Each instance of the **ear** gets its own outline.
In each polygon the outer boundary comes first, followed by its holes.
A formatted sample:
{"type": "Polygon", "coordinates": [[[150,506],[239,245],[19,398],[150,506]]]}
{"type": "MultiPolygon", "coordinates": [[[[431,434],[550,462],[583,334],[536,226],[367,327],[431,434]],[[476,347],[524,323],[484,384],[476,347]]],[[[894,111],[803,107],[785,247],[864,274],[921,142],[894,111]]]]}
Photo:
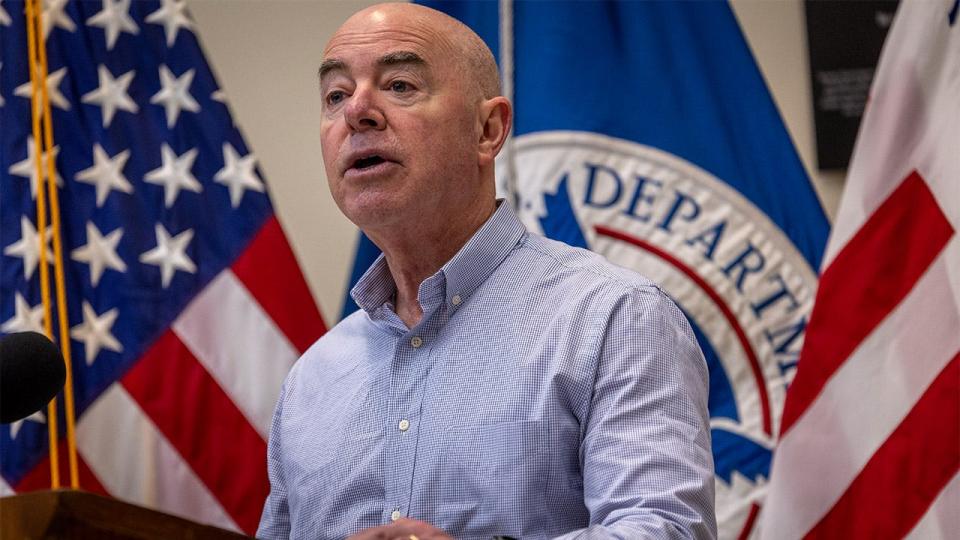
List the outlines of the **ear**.
{"type": "Polygon", "coordinates": [[[478,147],[478,164],[483,167],[491,165],[502,147],[512,127],[512,108],[510,102],[504,97],[498,96],[481,102],[479,109],[480,135],[478,147]]]}

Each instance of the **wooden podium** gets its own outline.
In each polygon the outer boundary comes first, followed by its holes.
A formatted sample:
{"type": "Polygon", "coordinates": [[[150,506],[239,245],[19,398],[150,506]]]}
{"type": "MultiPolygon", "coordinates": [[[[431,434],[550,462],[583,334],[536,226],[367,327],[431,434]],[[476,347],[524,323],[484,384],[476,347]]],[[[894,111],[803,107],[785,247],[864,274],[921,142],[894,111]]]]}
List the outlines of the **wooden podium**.
{"type": "Polygon", "coordinates": [[[86,492],[73,490],[53,490],[34,492],[0,498],[0,537],[4,540],[31,539],[101,539],[109,540],[130,539],[215,539],[234,540],[248,537],[240,534],[116,500],[86,492]]]}

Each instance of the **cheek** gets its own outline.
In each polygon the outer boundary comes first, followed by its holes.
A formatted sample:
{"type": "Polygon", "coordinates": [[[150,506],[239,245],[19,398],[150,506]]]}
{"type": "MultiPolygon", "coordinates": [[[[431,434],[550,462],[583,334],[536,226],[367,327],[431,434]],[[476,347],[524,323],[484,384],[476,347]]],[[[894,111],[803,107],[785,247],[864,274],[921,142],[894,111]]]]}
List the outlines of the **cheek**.
{"type": "Polygon", "coordinates": [[[417,145],[424,155],[429,157],[431,166],[436,170],[457,170],[473,164],[471,160],[472,152],[476,150],[476,146],[473,135],[473,125],[468,122],[462,122],[457,119],[453,121],[435,123],[429,126],[425,126],[419,131],[422,135],[417,141],[417,145]]]}
{"type": "Polygon", "coordinates": [[[338,174],[337,159],[340,149],[340,140],[332,127],[326,127],[322,123],[320,133],[320,148],[328,183],[331,191],[333,192],[335,187],[339,182],[338,174]]]}
{"type": "Polygon", "coordinates": [[[321,125],[320,136],[320,140],[321,152],[325,167],[329,171],[333,165],[338,151],[338,146],[334,140],[334,138],[330,128],[321,125]]]}

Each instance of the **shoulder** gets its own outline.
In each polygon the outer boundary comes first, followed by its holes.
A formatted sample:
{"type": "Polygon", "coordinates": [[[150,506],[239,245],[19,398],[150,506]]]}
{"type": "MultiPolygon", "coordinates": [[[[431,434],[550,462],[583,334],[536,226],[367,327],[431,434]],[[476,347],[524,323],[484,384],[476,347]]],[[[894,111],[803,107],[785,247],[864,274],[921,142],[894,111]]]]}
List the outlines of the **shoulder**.
{"type": "Polygon", "coordinates": [[[568,293],[597,295],[607,300],[614,300],[631,296],[650,297],[651,300],[664,300],[671,302],[659,285],[643,275],[632,270],[615,265],[597,253],[534,234],[529,234],[518,244],[517,253],[518,263],[527,268],[527,273],[543,282],[554,282],[566,289],[568,293]]]}
{"type": "Polygon", "coordinates": [[[354,371],[361,365],[363,356],[360,352],[372,346],[371,342],[382,338],[376,330],[363,310],[357,310],[328,330],[301,355],[288,374],[286,386],[311,386],[325,380],[334,380],[354,371]]]}
{"type": "Polygon", "coordinates": [[[526,335],[546,334],[561,341],[575,340],[594,350],[611,337],[618,339],[636,339],[639,335],[677,333],[685,340],[695,339],[688,323],[675,303],[655,282],[636,272],[613,264],[600,255],[531,233],[525,235],[483,288],[483,297],[490,303],[486,312],[497,314],[488,323],[510,319],[509,327],[526,335]]]}
{"type": "Polygon", "coordinates": [[[567,298],[576,302],[577,308],[605,327],[604,334],[617,327],[625,331],[674,334],[674,338],[695,343],[695,338],[688,321],[673,299],[656,283],[640,273],[615,265],[599,254],[534,234],[528,234],[518,245],[517,254],[529,273],[545,287],[555,286],[567,298]]]}

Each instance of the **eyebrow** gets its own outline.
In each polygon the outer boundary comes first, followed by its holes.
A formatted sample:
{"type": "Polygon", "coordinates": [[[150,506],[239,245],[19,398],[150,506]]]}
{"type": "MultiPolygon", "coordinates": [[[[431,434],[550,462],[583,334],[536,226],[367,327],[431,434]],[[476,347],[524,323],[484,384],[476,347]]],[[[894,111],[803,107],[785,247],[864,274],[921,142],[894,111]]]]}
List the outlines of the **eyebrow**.
{"type": "MultiPolygon", "coordinates": [[[[424,66],[428,63],[419,55],[410,51],[395,51],[387,54],[378,59],[377,64],[383,67],[390,67],[402,65],[415,66],[424,66]]],[[[318,75],[321,80],[328,74],[334,71],[345,71],[349,68],[343,60],[336,58],[332,58],[323,61],[320,66],[318,75]]]]}
{"type": "Polygon", "coordinates": [[[382,66],[410,65],[419,66],[425,66],[426,62],[423,58],[414,52],[406,51],[398,51],[386,54],[378,60],[378,64],[382,66]]]}
{"type": "Polygon", "coordinates": [[[325,60],[321,63],[318,74],[321,80],[329,73],[333,71],[341,71],[347,69],[346,63],[339,59],[334,58],[325,60]]]}

